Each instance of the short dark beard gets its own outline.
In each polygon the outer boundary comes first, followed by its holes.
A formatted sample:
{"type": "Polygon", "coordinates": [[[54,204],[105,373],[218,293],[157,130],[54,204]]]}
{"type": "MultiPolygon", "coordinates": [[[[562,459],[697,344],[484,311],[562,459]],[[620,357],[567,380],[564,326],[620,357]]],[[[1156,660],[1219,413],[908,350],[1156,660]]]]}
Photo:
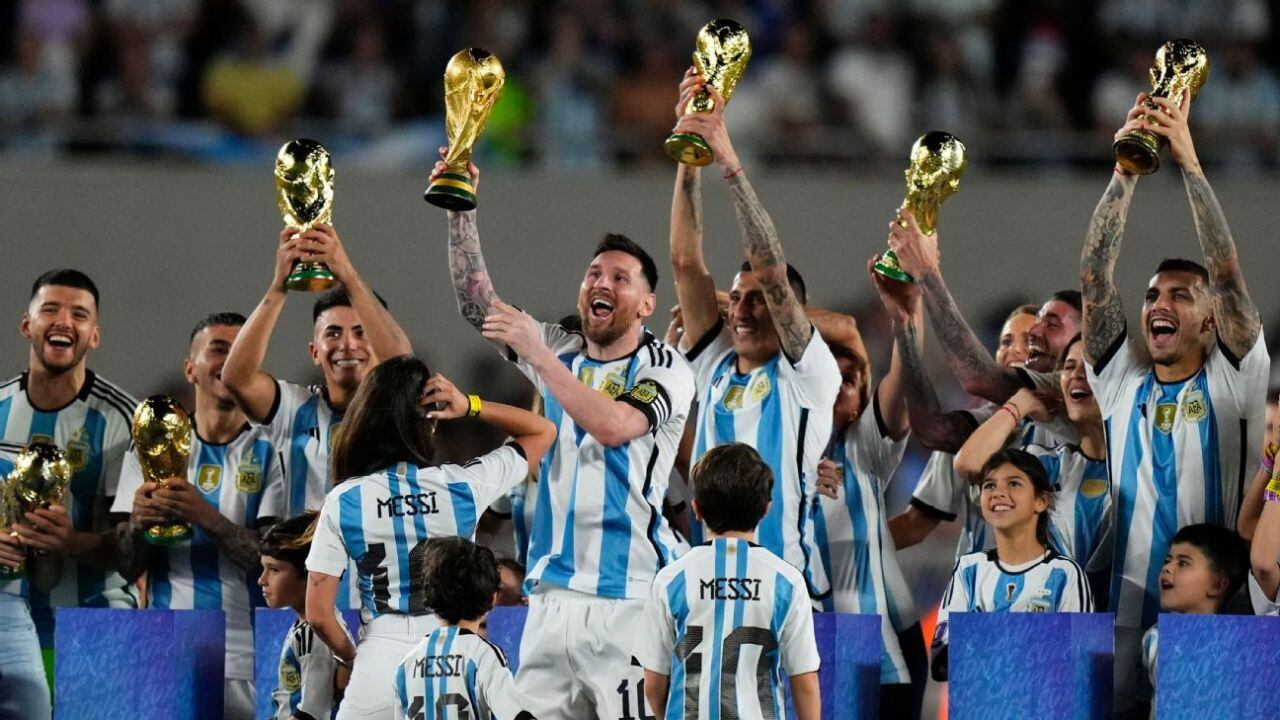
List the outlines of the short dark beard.
{"type": "Polygon", "coordinates": [[[630,328],[616,319],[601,328],[594,326],[590,323],[589,313],[580,313],[580,319],[582,323],[583,333],[586,338],[597,345],[604,347],[611,345],[626,334],[630,328]]]}

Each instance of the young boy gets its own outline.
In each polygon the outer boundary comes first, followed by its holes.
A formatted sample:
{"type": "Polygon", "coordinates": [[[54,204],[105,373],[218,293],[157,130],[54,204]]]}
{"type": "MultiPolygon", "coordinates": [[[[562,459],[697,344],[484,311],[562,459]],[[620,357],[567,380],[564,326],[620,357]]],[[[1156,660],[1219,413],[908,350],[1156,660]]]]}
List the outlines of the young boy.
{"type": "MultiPolygon", "coordinates": [[[[1166,613],[1217,614],[1226,602],[1238,592],[1245,581],[1248,553],[1245,543],[1234,531],[1220,526],[1202,523],[1184,526],[1173,537],[1160,574],[1159,582],[1161,612],[1166,613]]],[[[1149,684],[1144,689],[1152,699],[1152,717],[1155,717],[1154,692],[1157,674],[1158,625],[1153,625],[1142,637],[1142,658],[1149,684]]]]}
{"type": "Polygon", "coordinates": [[[692,468],[693,510],[710,531],[710,542],[694,548],[658,573],[650,590],[634,655],[644,670],[645,694],[653,717],[694,720],[722,715],[744,720],[783,717],[782,684],[784,669],[790,677],[791,695],[798,720],[817,720],[820,715],[817,650],[806,580],[795,567],[754,543],[756,528],[769,509],[774,474],[753,448],[738,442],[713,448],[692,468]],[[739,660],[758,663],[756,672],[739,673],[739,660]],[[745,675],[756,679],[752,684],[736,682],[745,675]],[[683,707],[668,710],[673,702],[683,707]]]}
{"type": "Polygon", "coordinates": [[[305,603],[307,576],[305,561],[308,554],[317,513],[309,512],[294,518],[276,523],[265,534],[260,548],[262,572],[257,581],[270,608],[292,608],[298,616],[281,649],[277,686],[272,695],[274,705],[270,720],[327,720],[332,716],[340,691],[336,684],[345,685],[345,680],[335,683],[335,671],[349,678],[349,668],[339,668],[330,649],[317,639],[306,619],[305,603]]]}
{"type": "Polygon", "coordinates": [[[426,541],[422,572],[425,604],[433,609],[441,624],[407,654],[394,674],[394,717],[399,720],[425,717],[493,718],[499,720],[535,720],[534,716],[524,709],[516,693],[505,653],[480,635],[481,624],[494,604],[499,582],[498,567],[492,551],[461,537],[437,537],[426,541]]]}

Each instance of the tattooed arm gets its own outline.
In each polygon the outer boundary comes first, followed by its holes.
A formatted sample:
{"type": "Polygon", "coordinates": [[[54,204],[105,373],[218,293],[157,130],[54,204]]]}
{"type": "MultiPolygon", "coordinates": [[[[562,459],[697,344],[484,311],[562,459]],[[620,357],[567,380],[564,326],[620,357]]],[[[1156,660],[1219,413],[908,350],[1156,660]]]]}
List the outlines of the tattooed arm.
{"type": "Polygon", "coordinates": [[[1086,361],[1095,365],[1113,346],[1124,332],[1126,323],[1123,306],[1113,277],[1130,203],[1136,184],[1136,178],[1116,170],[1091,219],[1081,259],[1081,273],[1083,296],[1083,318],[1086,361]]]}
{"type": "Polygon", "coordinates": [[[241,568],[251,572],[258,568],[260,561],[260,535],[258,531],[238,525],[222,515],[218,515],[216,519],[204,530],[214,539],[220,551],[241,568]]]}
{"type": "Polygon", "coordinates": [[[911,430],[925,449],[956,453],[976,427],[972,417],[965,412],[948,412],[943,409],[924,361],[920,329],[913,322],[895,326],[895,342],[900,354],[904,376],[903,386],[911,430]]]}
{"type": "MultiPolygon", "coordinates": [[[[496,298],[481,249],[475,210],[460,212],[448,211],[448,258],[450,271],[460,314],[466,322],[478,331],[482,328],[484,319],[490,312],[492,302],[496,298]]],[[[471,162],[468,167],[473,188],[478,188],[480,170],[471,162]]],[[[446,167],[441,160],[436,164],[429,179],[434,180],[446,167]]],[[[441,147],[440,152],[442,158],[447,154],[447,148],[441,147]]]]}
{"type": "Polygon", "coordinates": [[[729,138],[723,115],[724,103],[722,96],[711,85],[705,85],[714,102],[713,111],[681,116],[675,131],[696,133],[704,138],[728,180],[731,199],[741,231],[748,261],[753,272],[760,283],[784,353],[794,361],[801,357],[811,338],[813,329],[801,303],[787,281],[787,265],[773,222],[761,204],[746,176],[729,138]]]}

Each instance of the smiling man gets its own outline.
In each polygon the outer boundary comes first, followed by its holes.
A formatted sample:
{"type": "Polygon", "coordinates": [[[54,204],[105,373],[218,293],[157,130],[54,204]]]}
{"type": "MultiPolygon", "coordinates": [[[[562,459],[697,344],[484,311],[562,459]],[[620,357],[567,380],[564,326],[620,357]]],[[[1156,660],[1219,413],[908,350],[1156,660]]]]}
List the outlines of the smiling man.
{"type": "Polygon", "coordinates": [[[131,415],[136,402],[122,390],[87,368],[87,355],[100,345],[98,288],[86,274],[69,268],[46,272],[34,281],[30,300],[19,329],[29,343],[28,370],[0,384],[0,439],[24,446],[35,441],[50,442],[65,450],[74,472],[65,504],[73,526],[65,544],[61,579],[52,589],[29,587],[29,602],[47,662],[52,659],[53,607],[136,607],[135,590],[112,567],[116,563],[115,544],[108,517],[111,499],[115,496],[122,461],[129,448],[131,415]]]}
{"type": "Polygon", "coordinates": [[[1223,212],[1199,164],[1187,120],[1188,103],[1152,97],[1158,109],[1147,108],[1141,94],[1116,137],[1140,128],[1167,139],[1173,161],[1181,170],[1206,267],[1187,259],[1161,261],[1144,294],[1140,336],[1131,335],[1113,276],[1136,179],[1117,166],[1090,223],[1081,260],[1084,302],[1085,352],[1090,381],[1107,426],[1116,519],[1115,554],[1111,586],[1111,607],[1116,613],[1116,695],[1122,715],[1130,710],[1141,631],[1154,623],[1159,609],[1159,578],[1162,561],[1176,532],[1185,525],[1204,522],[1234,528],[1245,482],[1257,469],[1263,435],[1269,359],[1258,313],[1246,287],[1239,258],[1223,212]]]}

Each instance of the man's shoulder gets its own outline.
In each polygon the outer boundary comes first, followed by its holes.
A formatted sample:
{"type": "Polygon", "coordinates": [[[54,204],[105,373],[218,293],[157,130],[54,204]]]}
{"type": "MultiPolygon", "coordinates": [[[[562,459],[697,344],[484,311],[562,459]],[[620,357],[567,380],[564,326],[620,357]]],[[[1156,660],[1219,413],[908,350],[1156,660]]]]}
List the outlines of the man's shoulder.
{"type": "Polygon", "coordinates": [[[0,400],[6,399],[22,392],[25,373],[21,373],[7,378],[0,382],[0,400]]]}
{"type": "Polygon", "coordinates": [[[109,421],[123,421],[131,424],[133,413],[138,403],[131,395],[112,382],[92,371],[88,371],[85,387],[82,391],[82,397],[89,405],[104,411],[109,421]]]}
{"type": "Polygon", "coordinates": [[[643,341],[637,352],[637,357],[643,367],[664,368],[691,375],[692,369],[690,364],[678,349],[650,335],[643,341]]]}

